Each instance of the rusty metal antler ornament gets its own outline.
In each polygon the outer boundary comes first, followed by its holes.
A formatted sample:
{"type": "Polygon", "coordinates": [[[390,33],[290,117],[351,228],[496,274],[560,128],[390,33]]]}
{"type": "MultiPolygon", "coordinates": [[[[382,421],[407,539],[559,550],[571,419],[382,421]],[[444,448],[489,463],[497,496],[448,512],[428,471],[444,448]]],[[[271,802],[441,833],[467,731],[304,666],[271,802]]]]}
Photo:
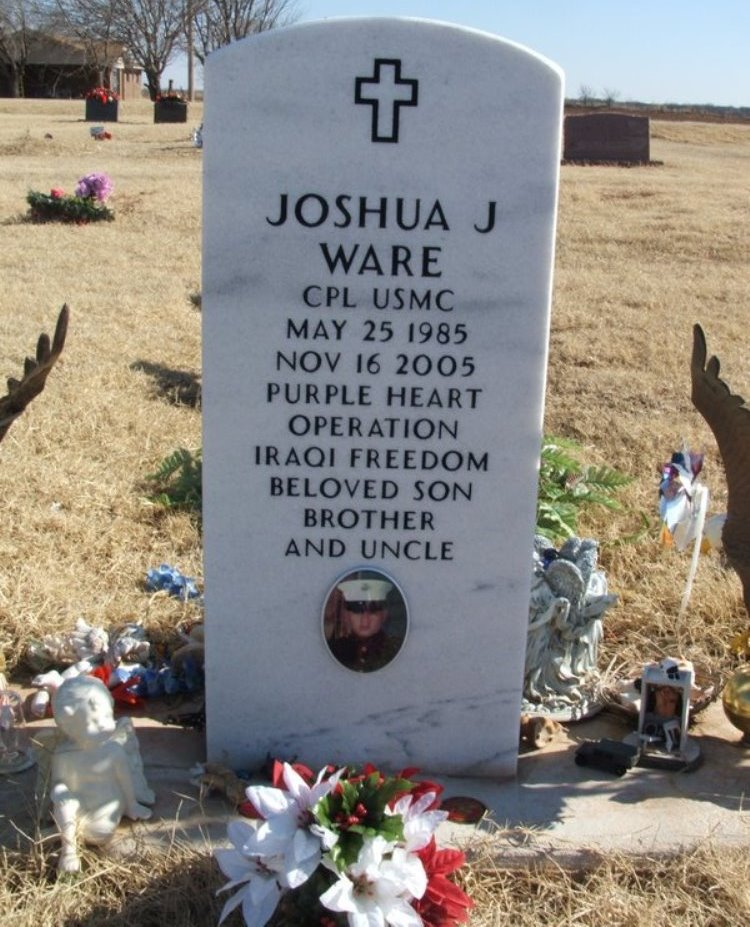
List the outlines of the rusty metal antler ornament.
{"type": "Polygon", "coordinates": [[[727,384],[719,377],[720,363],[714,355],[706,363],[707,349],[705,335],[697,323],[693,330],[693,349],[691,362],[692,398],[693,404],[707,422],[716,439],[724,466],[728,493],[727,516],[722,535],[722,541],[727,558],[738,574],[742,583],[744,603],[750,615],[750,410],[741,396],[732,393],[727,384]]]}
{"type": "Polygon", "coordinates": [[[7,378],[8,394],[0,398],[0,440],[1,442],[13,422],[34,398],[42,392],[48,375],[63,350],[69,319],[69,308],[64,304],[59,314],[52,342],[46,333],[42,333],[38,339],[35,358],[27,357],[24,363],[23,379],[7,378]]]}
{"type": "MultiPolygon", "coordinates": [[[[732,393],[727,385],[719,376],[720,362],[714,355],[707,362],[707,348],[705,336],[700,326],[696,324],[693,330],[693,349],[691,363],[692,401],[711,429],[716,439],[724,465],[728,492],[727,517],[722,533],[722,542],[727,557],[737,572],[742,583],[744,604],[750,615],[750,410],[741,396],[732,393]]],[[[750,746],[750,666],[746,664],[738,669],[730,678],[722,693],[722,704],[728,720],[743,733],[743,743],[750,746]]]]}

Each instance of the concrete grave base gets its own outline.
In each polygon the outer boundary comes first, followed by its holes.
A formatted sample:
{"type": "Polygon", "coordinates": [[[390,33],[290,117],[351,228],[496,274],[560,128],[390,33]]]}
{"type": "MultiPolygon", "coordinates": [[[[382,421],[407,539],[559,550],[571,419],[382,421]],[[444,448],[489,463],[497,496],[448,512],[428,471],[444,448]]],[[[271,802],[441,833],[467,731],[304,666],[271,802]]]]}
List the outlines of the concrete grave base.
{"type": "MultiPolygon", "coordinates": [[[[750,748],[741,743],[741,734],[728,722],[718,701],[702,711],[691,730],[704,760],[695,772],[685,773],[636,767],[621,777],[575,765],[575,751],[583,741],[603,738],[624,739],[633,726],[606,712],[595,719],[566,726],[561,737],[545,749],[520,754],[517,780],[500,782],[486,779],[435,777],[423,770],[424,778],[436,779],[445,786],[445,795],[476,798],[488,807],[490,815],[477,825],[443,824],[437,842],[465,845],[466,841],[489,841],[502,866],[526,865],[530,862],[584,866],[602,854],[621,853],[637,856],[664,855],[690,851],[708,843],[727,847],[748,845],[750,836],[746,796],[750,773],[750,748]]],[[[190,781],[192,766],[206,759],[204,734],[164,724],[152,718],[134,719],[148,782],[157,794],[153,820],[122,825],[117,835],[121,853],[129,846],[167,850],[176,839],[208,853],[213,846],[225,843],[226,825],[234,811],[222,795],[200,796],[190,781]]],[[[0,845],[27,848],[37,836],[36,769],[0,779],[0,845]]],[[[51,734],[54,727],[51,720],[31,723],[31,732],[51,734]]],[[[48,835],[54,831],[46,817],[39,822],[48,835]]]]}

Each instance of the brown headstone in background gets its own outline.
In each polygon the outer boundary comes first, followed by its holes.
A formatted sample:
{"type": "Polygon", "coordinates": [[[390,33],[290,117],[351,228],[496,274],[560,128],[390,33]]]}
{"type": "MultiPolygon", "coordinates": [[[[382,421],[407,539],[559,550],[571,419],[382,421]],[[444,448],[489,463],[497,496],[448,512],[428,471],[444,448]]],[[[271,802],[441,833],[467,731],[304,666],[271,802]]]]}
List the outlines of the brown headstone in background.
{"type": "Polygon", "coordinates": [[[583,115],[567,115],[564,122],[564,160],[569,161],[622,162],[627,163],[648,163],[650,159],[650,139],[649,118],[645,116],[637,116],[614,113],[598,113],[583,115]]]}

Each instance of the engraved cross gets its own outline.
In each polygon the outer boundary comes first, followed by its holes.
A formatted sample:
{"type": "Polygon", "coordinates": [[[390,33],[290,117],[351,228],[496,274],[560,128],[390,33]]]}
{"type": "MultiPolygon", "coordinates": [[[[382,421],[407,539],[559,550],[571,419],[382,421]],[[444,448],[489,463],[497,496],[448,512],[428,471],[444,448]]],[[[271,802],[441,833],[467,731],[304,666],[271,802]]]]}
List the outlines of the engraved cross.
{"type": "Polygon", "coordinates": [[[416,106],[418,102],[418,80],[401,78],[401,59],[378,59],[374,60],[374,72],[372,77],[356,77],[355,82],[355,104],[369,104],[372,108],[372,142],[388,142],[399,143],[400,107],[405,106],[416,106]]]}

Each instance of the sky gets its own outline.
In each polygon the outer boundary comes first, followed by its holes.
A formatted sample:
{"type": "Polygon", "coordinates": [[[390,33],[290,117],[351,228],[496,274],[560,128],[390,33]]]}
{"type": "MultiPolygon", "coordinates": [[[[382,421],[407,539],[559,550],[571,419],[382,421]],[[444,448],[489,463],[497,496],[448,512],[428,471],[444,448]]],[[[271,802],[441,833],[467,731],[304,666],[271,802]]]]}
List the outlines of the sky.
{"type": "MultiPolygon", "coordinates": [[[[565,96],[579,99],[585,86],[598,97],[613,95],[619,101],[750,106],[750,0],[462,0],[297,0],[298,22],[353,16],[406,16],[450,22],[489,32],[522,44],[552,60],[565,71],[565,96]]],[[[184,62],[176,62],[165,75],[181,86],[186,83],[184,62]]]]}

